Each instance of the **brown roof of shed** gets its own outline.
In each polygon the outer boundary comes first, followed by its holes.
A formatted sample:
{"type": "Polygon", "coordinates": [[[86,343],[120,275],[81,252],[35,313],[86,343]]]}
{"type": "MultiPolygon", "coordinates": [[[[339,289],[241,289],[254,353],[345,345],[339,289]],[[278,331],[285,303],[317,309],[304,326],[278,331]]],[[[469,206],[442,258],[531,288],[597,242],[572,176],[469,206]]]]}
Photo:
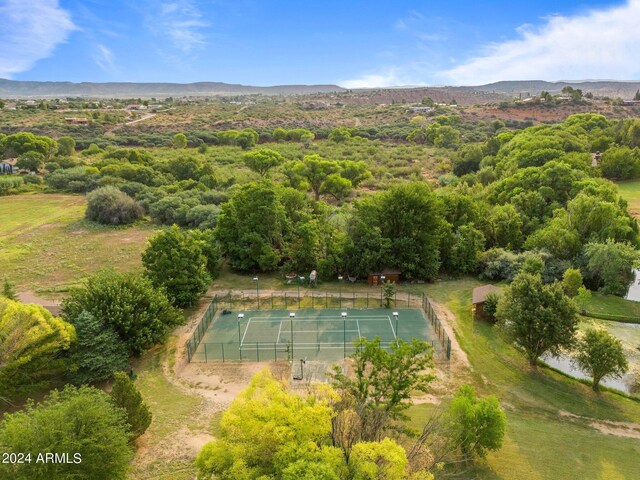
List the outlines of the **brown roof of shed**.
{"type": "Polygon", "coordinates": [[[488,294],[493,293],[501,293],[502,289],[496,286],[490,284],[486,285],[480,287],[474,288],[472,292],[472,303],[475,304],[483,303],[487,299],[488,294]]]}

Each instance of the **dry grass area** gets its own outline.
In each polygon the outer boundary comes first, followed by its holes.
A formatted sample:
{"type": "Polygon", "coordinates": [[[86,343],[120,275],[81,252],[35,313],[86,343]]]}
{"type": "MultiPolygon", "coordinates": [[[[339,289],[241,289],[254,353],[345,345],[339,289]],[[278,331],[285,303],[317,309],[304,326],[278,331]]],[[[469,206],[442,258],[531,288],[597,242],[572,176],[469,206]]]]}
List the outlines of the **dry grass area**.
{"type": "Polygon", "coordinates": [[[39,296],[47,298],[58,298],[71,286],[76,284],[85,276],[101,268],[111,267],[119,271],[130,271],[139,268],[141,264],[140,255],[144,248],[147,239],[158,228],[145,222],[126,227],[113,227],[103,226],[84,220],[85,196],[60,194],[37,194],[0,197],[0,276],[6,276],[17,285],[17,291],[33,291],[39,296]]]}

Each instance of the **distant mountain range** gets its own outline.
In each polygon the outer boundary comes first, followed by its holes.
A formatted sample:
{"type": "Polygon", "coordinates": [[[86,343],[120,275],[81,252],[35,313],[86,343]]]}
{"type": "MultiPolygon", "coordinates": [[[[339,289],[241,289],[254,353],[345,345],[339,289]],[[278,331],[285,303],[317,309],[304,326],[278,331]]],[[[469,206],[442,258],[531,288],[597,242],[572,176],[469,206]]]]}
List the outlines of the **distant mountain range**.
{"type": "Polygon", "coordinates": [[[129,83],[125,82],[103,83],[91,83],[20,81],[0,79],[0,98],[31,97],[39,98],[50,97],[106,97],[110,98],[121,97],[138,97],[199,96],[255,94],[274,95],[295,95],[340,92],[346,90],[336,85],[291,85],[260,87],[218,82],[202,82],[185,84],[171,83],[129,83]]]}
{"type": "MultiPolygon", "coordinates": [[[[104,97],[108,98],[125,97],[157,97],[212,96],[216,95],[227,96],[253,94],[276,95],[303,95],[342,92],[348,91],[337,85],[287,85],[260,87],[218,82],[202,82],[185,84],[171,83],[138,83],[116,82],[112,83],[19,81],[0,79],[0,98],[9,98],[84,97],[104,97]]],[[[640,81],[573,81],[551,82],[534,80],[532,81],[504,81],[478,86],[462,86],[402,87],[354,90],[360,94],[378,94],[383,91],[394,91],[396,96],[402,92],[428,90],[435,93],[439,91],[444,95],[478,94],[514,97],[536,95],[543,91],[557,93],[567,86],[582,89],[584,93],[590,92],[597,96],[621,97],[625,99],[632,98],[640,88],[640,81]]]]}
{"type": "Polygon", "coordinates": [[[536,95],[543,91],[547,91],[553,94],[560,92],[564,87],[569,86],[580,89],[585,93],[590,92],[597,96],[622,97],[623,99],[632,98],[640,88],[640,81],[619,81],[607,80],[569,81],[551,82],[535,80],[531,81],[502,81],[479,86],[468,87],[464,87],[472,90],[493,93],[499,93],[513,96],[526,95],[536,95]]]}

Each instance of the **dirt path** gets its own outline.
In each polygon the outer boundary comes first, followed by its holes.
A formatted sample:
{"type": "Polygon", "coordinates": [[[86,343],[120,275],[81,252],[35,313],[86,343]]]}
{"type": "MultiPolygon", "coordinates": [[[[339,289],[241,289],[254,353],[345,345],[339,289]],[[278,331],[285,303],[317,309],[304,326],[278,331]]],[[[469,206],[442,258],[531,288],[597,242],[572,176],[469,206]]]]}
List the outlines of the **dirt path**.
{"type": "Polygon", "coordinates": [[[592,427],[604,434],[614,435],[616,436],[640,439],[640,424],[631,422],[627,422],[596,420],[588,417],[580,416],[564,411],[560,411],[558,416],[578,420],[584,420],[592,427]]]}

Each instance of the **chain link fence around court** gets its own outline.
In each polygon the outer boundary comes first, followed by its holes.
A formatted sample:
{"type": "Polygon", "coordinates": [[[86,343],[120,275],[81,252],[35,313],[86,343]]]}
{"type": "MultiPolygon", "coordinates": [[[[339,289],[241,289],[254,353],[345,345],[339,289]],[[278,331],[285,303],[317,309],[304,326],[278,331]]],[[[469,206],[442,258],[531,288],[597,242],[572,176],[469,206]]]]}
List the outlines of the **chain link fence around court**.
{"type": "MultiPolygon", "coordinates": [[[[215,297],[220,309],[237,311],[269,309],[273,310],[282,309],[321,308],[381,308],[386,304],[382,289],[378,292],[317,292],[307,289],[300,289],[289,291],[270,291],[266,292],[248,291],[229,292],[225,295],[219,295],[215,297]]],[[[400,292],[394,292],[394,296],[390,300],[392,307],[422,307],[422,295],[400,292]]]]}
{"type": "MultiPolygon", "coordinates": [[[[362,322],[350,317],[349,322],[357,321],[357,335],[355,326],[329,329],[316,326],[311,333],[304,331],[296,333],[292,325],[288,334],[285,322],[275,323],[273,328],[279,329],[273,341],[262,341],[261,333],[255,329],[255,320],[251,331],[247,323],[244,335],[239,321],[237,338],[227,338],[225,342],[201,341],[220,309],[219,321],[232,311],[240,312],[263,310],[328,309],[379,309],[384,302],[384,297],[369,293],[313,292],[296,291],[270,292],[252,296],[244,292],[235,292],[214,298],[186,344],[188,360],[198,362],[246,360],[251,361],[292,360],[294,355],[320,359],[334,359],[347,356],[355,351],[354,341],[368,333],[372,333],[381,338],[383,347],[387,349],[396,338],[403,338],[389,317],[390,331],[375,330],[367,332],[366,328],[374,318],[361,318],[362,322]],[[343,338],[329,338],[334,330],[343,338]],[[360,332],[361,325],[365,333],[360,332]]],[[[451,342],[428,298],[424,295],[401,293],[395,295],[390,304],[395,308],[420,308],[431,325],[431,332],[423,340],[430,342],[439,358],[451,359],[451,342]]],[[[294,325],[303,325],[299,320],[294,325]]],[[[327,320],[323,320],[323,325],[327,325],[327,320]]]]}

